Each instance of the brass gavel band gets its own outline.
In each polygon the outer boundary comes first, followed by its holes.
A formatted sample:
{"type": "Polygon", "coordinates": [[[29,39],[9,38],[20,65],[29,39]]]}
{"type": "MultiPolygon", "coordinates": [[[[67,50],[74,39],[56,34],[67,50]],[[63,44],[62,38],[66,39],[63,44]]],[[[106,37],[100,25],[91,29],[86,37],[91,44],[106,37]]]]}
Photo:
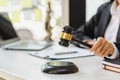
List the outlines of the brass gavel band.
{"type": "Polygon", "coordinates": [[[65,39],[70,41],[72,39],[72,35],[64,32],[62,32],[61,37],[63,39],[65,39]]]}

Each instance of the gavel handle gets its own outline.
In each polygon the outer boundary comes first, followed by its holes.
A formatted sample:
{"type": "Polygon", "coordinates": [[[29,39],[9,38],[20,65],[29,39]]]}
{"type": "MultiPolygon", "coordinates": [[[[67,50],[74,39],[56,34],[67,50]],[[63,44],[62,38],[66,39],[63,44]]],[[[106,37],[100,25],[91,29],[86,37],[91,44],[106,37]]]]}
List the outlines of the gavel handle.
{"type": "Polygon", "coordinates": [[[86,43],[80,40],[73,38],[72,39],[72,40],[77,42],[89,48],[93,47],[92,46],[92,45],[86,43]]]}

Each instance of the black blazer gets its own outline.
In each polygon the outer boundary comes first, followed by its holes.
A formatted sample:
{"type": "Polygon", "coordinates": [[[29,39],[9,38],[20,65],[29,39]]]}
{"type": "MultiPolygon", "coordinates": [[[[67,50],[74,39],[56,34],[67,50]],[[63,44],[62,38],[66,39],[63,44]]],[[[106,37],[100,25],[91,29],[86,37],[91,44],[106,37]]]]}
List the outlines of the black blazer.
{"type": "MultiPolygon", "coordinates": [[[[92,39],[100,37],[104,37],[105,31],[109,23],[111,18],[110,9],[113,2],[114,1],[109,1],[111,2],[108,2],[104,4],[99,7],[97,12],[96,15],[95,15],[87,22],[82,26],[76,30],[73,34],[73,37],[77,38],[81,40],[90,39],[92,39]]],[[[117,34],[117,39],[116,37],[117,42],[114,42],[114,43],[120,52],[120,26],[117,34]]],[[[111,33],[113,33],[112,31],[111,33]]]]}

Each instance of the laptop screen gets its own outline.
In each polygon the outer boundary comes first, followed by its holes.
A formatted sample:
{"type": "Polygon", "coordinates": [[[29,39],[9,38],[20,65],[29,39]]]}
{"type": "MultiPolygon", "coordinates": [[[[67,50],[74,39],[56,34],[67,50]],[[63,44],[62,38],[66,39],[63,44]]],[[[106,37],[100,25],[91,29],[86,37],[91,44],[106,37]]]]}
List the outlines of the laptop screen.
{"type": "Polygon", "coordinates": [[[8,43],[12,41],[11,40],[13,41],[17,39],[15,38],[19,38],[18,37],[11,22],[9,19],[9,18],[7,13],[2,14],[1,12],[0,14],[0,46],[8,43]]]}

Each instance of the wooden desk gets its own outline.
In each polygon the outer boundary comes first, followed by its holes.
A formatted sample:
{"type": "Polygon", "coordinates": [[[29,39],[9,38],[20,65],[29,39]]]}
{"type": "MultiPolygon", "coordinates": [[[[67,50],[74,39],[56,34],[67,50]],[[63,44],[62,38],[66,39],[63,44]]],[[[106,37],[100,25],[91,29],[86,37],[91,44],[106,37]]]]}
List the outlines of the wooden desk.
{"type": "Polygon", "coordinates": [[[60,75],[56,75],[46,74],[41,72],[41,66],[45,64],[45,63],[49,61],[50,60],[46,60],[34,57],[29,55],[25,52],[13,51],[5,51],[1,50],[0,53],[0,77],[5,78],[7,80],[119,80],[120,78],[120,74],[113,72],[108,71],[103,69],[101,64],[102,58],[94,56],[92,57],[80,58],[64,60],[66,61],[70,61],[75,63],[79,68],[79,72],[74,74],[60,75]]]}

